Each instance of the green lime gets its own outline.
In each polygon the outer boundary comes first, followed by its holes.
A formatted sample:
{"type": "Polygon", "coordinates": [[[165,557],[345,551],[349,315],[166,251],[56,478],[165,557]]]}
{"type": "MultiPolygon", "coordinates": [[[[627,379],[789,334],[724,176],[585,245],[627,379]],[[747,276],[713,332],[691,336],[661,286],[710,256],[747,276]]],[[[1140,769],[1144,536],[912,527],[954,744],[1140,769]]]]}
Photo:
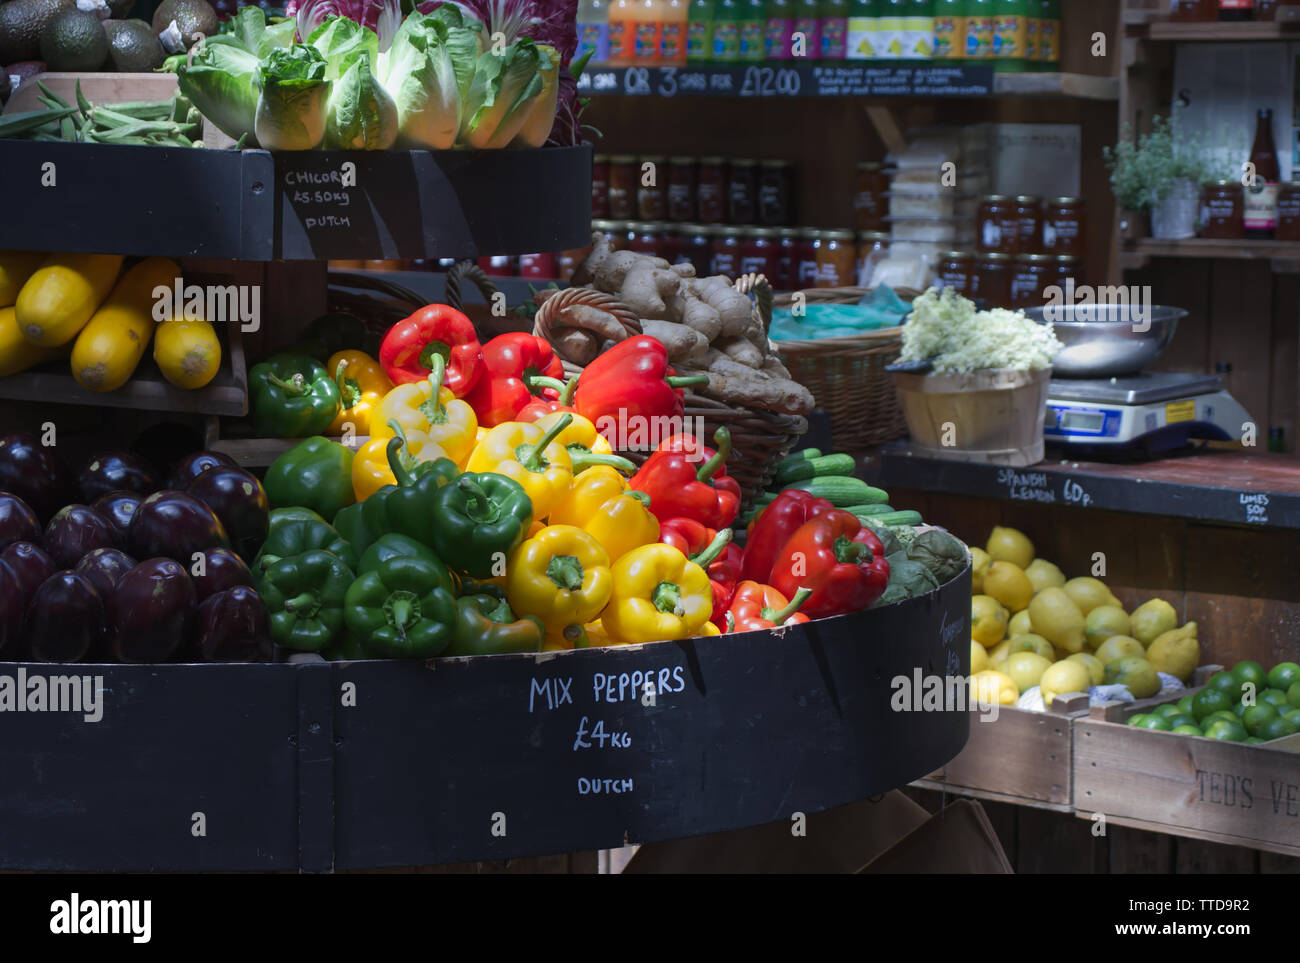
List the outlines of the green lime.
{"type": "Polygon", "coordinates": [[[1257,662],[1249,660],[1244,660],[1233,666],[1230,673],[1239,684],[1252,683],[1257,690],[1266,686],[1268,676],[1262,665],[1257,662]]]}
{"type": "Polygon", "coordinates": [[[1263,724],[1256,733],[1252,733],[1266,742],[1296,734],[1298,728],[1288,720],[1282,717],[1276,717],[1263,724]]]}
{"type": "Polygon", "coordinates": [[[1150,716],[1144,713],[1133,714],[1126,723],[1131,726],[1141,726],[1150,716]]]}
{"type": "Polygon", "coordinates": [[[1198,720],[1202,720],[1213,712],[1229,709],[1235,702],[1225,689],[1208,686],[1192,696],[1191,706],[1193,714],[1198,720]]]}
{"type": "Polygon", "coordinates": [[[1172,730],[1175,734],[1180,734],[1196,736],[1203,736],[1202,730],[1194,724],[1180,724],[1172,730]]]}
{"type": "Polygon", "coordinates": [[[1289,705],[1296,708],[1300,708],[1300,681],[1296,681],[1287,690],[1287,700],[1289,705]]]}
{"type": "Polygon", "coordinates": [[[1191,714],[1192,710],[1191,706],[1192,702],[1192,696],[1189,694],[1179,699],[1175,704],[1181,712],[1191,714]]]}
{"type": "Polygon", "coordinates": [[[1268,674],[1267,679],[1268,686],[1276,689],[1287,690],[1293,685],[1300,681],[1300,664],[1293,662],[1282,662],[1272,668],[1268,674]]]}
{"type": "Polygon", "coordinates": [[[1280,718],[1280,714],[1276,706],[1268,703],[1248,707],[1240,720],[1250,735],[1258,735],[1261,728],[1269,721],[1280,718]]]}
{"type": "Polygon", "coordinates": [[[1204,729],[1204,735],[1208,738],[1224,741],[1243,742],[1248,736],[1246,730],[1236,721],[1230,722],[1221,720],[1212,723],[1204,729]]]}
{"type": "Polygon", "coordinates": [[[1168,719],[1176,715],[1182,714],[1182,710],[1175,704],[1163,704],[1157,707],[1153,710],[1153,714],[1165,719],[1168,719]]]}
{"type": "Polygon", "coordinates": [[[1200,725],[1204,728],[1216,721],[1224,721],[1236,725],[1240,725],[1245,728],[1244,723],[1233,712],[1224,710],[1217,710],[1200,720],[1200,725]]]}
{"type": "Polygon", "coordinates": [[[1286,692],[1278,689],[1268,688],[1263,691],[1256,700],[1261,703],[1270,703],[1278,707],[1289,706],[1289,702],[1286,692]]]}
{"type": "Polygon", "coordinates": [[[1189,725],[1198,728],[1197,721],[1194,716],[1189,713],[1180,713],[1176,715],[1165,718],[1170,725],[1176,731],[1179,726],[1185,726],[1189,725]]]}
{"type": "Polygon", "coordinates": [[[1243,717],[1246,710],[1251,707],[1252,704],[1242,702],[1238,702],[1232,706],[1231,710],[1235,715],[1239,719],[1243,717]]]}
{"type": "Polygon", "coordinates": [[[1300,729],[1300,707],[1283,711],[1282,716],[1289,721],[1299,729],[1300,729]]]}
{"type": "Polygon", "coordinates": [[[1156,715],[1152,714],[1146,716],[1137,726],[1141,728],[1163,731],[1171,731],[1172,728],[1166,719],[1156,715]]]}
{"type": "Polygon", "coordinates": [[[1255,736],[1249,736],[1244,740],[1242,740],[1244,744],[1261,744],[1265,741],[1255,736]]]}
{"type": "Polygon", "coordinates": [[[1226,671],[1220,671],[1213,674],[1207,682],[1207,688],[1222,690],[1232,696],[1238,695],[1240,691],[1240,684],[1238,680],[1234,678],[1230,672],[1226,671]]]}

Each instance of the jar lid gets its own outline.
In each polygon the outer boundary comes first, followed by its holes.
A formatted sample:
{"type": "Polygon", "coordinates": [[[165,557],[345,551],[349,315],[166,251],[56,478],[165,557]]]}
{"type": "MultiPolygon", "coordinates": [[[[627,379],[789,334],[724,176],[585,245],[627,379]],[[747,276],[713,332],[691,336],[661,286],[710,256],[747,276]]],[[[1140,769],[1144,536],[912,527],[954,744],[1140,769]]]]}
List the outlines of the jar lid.
{"type": "Polygon", "coordinates": [[[864,241],[889,241],[893,238],[889,232],[871,231],[864,231],[857,234],[858,239],[864,241]]]}
{"type": "Polygon", "coordinates": [[[731,160],[731,167],[747,167],[756,166],[758,162],[752,158],[737,158],[731,160]]]}
{"type": "Polygon", "coordinates": [[[983,253],[979,255],[979,261],[991,261],[997,263],[1009,263],[1013,261],[1013,256],[1009,254],[999,253],[983,253]]]}
{"type": "Polygon", "coordinates": [[[1055,261],[1059,264],[1077,264],[1082,259],[1077,256],[1071,255],[1060,255],[1055,258],[1055,261]]]}
{"type": "Polygon", "coordinates": [[[884,163],[880,161],[861,161],[856,164],[856,170],[880,170],[884,168],[884,163]]]}
{"type": "Polygon", "coordinates": [[[1242,186],[1241,182],[1236,180],[1229,179],[1225,180],[1216,180],[1208,182],[1209,186],[1220,187],[1230,187],[1241,188],[1242,186]]]}
{"type": "Polygon", "coordinates": [[[1027,203],[1041,204],[1042,200],[1041,196],[1033,195],[1019,195],[1015,197],[1016,203],[1029,204],[1027,203]]]}
{"type": "Polygon", "coordinates": [[[640,158],[641,163],[649,162],[654,163],[665,163],[667,158],[663,155],[645,155],[640,158]]]}
{"type": "Polygon", "coordinates": [[[990,194],[982,197],[980,202],[987,203],[997,203],[1010,202],[1014,199],[1011,195],[990,194]]]}
{"type": "Polygon", "coordinates": [[[835,241],[852,241],[856,239],[854,231],[845,229],[822,230],[819,236],[823,239],[835,241]]]}
{"type": "Polygon", "coordinates": [[[798,235],[802,240],[815,239],[820,236],[821,232],[820,229],[813,227],[798,228],[798,235]]]}
{"type": "Polygon", "coordinates": [[[727,237],[742,237],[755,229],[748,226],[736,226],[723,226],[715,232],[727,237]]]}
{"type": "Polygon", "coordinates": [[[593,163],[606,163],[610,160],[610,155],[606,154],[593,154],[593,163]]]}
{"type": "Polygon", "coordinates": [[[1053,255],[1033,254],[1028,255],[1019,255],[1018,259],[1030,264],[1046,264],[1057,260],[1053,255]]]}
{"type": "Polygon", "coordinates": [[[1055,197],[1051,199],[1051,203],[1057,205],[1073,205],[1082,204],[1083,202],[1082,198],[1078,197],[1063,196],[1061,197],[1055,197]]]}
{"type": "Polygon", "coordinates": [[[943,259],[959,259],[964,260],[972,257],[971,252],[956,250],[941,252],[940,257],[943,259]]]}
{"type": "Polygon", "coordinates": [[[679,156],[669,156],[669,162],[674,165],[694,165],[697,159],[693,156],[688,156],[683,155],[679,156]]]}
{"type": "Polygon", "coordinates": [[[656,226],[654,222],[638,221],[625,222],[625,229],[636,233],[649,232],[653,232],[656,226]]]}
{"type": "Polygon", "coordinates": [[[621,223],[610,219],[591,219],[591,226],[593,230],[602,231],[607,231],[615,229],[621,223]]]}
{"type": "Polygon", "coordinates": [[[717,165],[722,165],[726,163],[726,159],[721,156],[706,156],[700,158],[700,164],[717,165]]]}
{"type": "Polygon", "coordinates": [[[779,236],[783,239],[799,238],[801,232],[799,228],[783,227],[776,229],[779,236]]]}
{"type": "Polygon", "coordinates": [[[611,163],[626,164],[634,164],[637,159],[634,155],[610,155],[608,159],[611,163]]]}
{"type": "Polygon", "coordinates": [[[754,237],[767,238],[774,238],[778,237],[778,229],[770,227],[759,227],[753,229],[751,233],[754,237]]]}

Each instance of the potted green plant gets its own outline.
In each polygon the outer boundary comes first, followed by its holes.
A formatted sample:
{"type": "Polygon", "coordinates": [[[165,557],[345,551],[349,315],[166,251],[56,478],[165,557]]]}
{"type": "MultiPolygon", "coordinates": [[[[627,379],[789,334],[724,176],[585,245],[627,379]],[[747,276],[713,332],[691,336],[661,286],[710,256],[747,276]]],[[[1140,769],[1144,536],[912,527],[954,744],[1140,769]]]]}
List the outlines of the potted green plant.
{"type": "Polygon", "coordinates": [[[1125,137],[1113,148],[1105,148],[1104,153],[1114,195],[1122,208],[1132,212],[1150,211],[1152,237],[1175,239],[1195,237],[1198,225],[1200,185],[1208,178],[1210,168],[1206,150],[1199,137],[1179,129],[1169,119],[1156,115],[1153,120],[1150,132],[1132,139],[1126,126],[1125,137]]]}

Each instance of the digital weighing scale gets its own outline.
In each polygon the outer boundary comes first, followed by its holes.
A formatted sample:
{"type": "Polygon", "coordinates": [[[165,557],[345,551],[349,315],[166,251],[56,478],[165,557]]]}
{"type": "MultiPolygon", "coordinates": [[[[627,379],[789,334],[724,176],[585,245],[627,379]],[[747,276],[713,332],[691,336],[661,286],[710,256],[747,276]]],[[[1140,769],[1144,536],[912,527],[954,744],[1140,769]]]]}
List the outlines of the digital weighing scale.
{"type": "Polygon", "coordinates": [[[1154,372],[1114,378],[1082,379],[1055,378],[1050,382],[1044,433],[1046,443],[1069,446],[1073,450],[1095,449],[1112,452],[1135,449],[1149,454],[1183,447],[1191,439],[1241,441],[1245,424],[1253,421],[1247,412],[1225,389],[1221,376],[1154,372]]]}

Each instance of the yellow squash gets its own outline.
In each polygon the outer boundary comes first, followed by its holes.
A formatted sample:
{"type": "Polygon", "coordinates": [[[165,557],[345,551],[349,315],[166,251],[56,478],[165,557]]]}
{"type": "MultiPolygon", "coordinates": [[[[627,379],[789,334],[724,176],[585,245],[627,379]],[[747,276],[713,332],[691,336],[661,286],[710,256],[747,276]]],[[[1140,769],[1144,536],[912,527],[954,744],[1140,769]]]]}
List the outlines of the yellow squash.
{"type": "Polygon", "coordinates": [[[0,308],[0,376],[8,376],[25,370],[30,367],[66,356],[67,352],[66,347],[44,348],[27,341],[22,335],[16,320],[15,309],[10,306],[0,308]]]}
{"type": "Polygon", "coordinates": [[[71,354],[71,372],[80,385],[90,391],[107,392],[116,390],[128,380],[142,359],[156,324],[153,317],[154,289],[161,286],[170,290],[182,271],[174,261],[160,257],[151,257],[134,266],[125,273],[104,302],[78,336],[71,354]]]}
{"type": "Polygon", "coordinates": [[[157,326],[154,344],[154,358],[165,378],[175,386],[185,389],[198,389],[209,383],[218,372],[221,360],[221,348],[215,329],[205,320],[171,319],[157,326]]]}
{"type": "Polygon", "coordinates": [[[46,258],[47,254],[43,252],[13,251],[0,251],[0,307],[8,307],[14,304],[21,288],[46,258]]]}
{"type": "Polygon", "coordinates": [[[112,289],[123,261],[121,255],[75,254],[54,254],[49,256],[24,284],[15,303],[18,324],[27,340],[43,347],[53,347],[69,343],[89,321],[97,308],[112,289]]]}

